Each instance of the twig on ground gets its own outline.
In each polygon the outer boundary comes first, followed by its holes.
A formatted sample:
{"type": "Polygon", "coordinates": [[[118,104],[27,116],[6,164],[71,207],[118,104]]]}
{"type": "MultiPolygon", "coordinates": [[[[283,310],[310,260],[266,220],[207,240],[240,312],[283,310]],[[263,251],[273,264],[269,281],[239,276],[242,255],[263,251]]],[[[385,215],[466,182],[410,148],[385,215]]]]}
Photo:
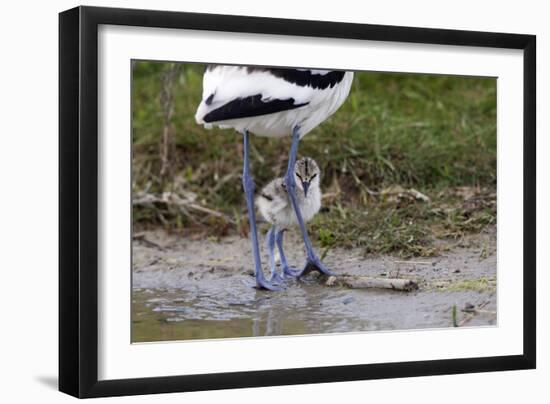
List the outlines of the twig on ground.
{"type": "Polygon", "coordinates": [[[144,233],[137,233],[132,236],[133,241],[134,240],[138,240],[152,247],[154,247],[160,250],[166,250],[164,249],[166,248],[161,245],[146,238],[146,234],[144,233]]]}
{"type": "Polygon", "coordinates": [[[326,286],[330,286],[341,285],[350,288],[362,289],[367,288],[372,288],[389,289],[401,291],[410,291],[418,289],[418,285],[415,281],[408,279],[384,278],[375,278],[363,276],[345,275],[341,276],[330,276],[325,283],[326,286]]]}
{"type": "Polygon", "coordinates": [[[401,264],[418,265],[431,265],[431,263],[430,262],[418,261],[406,261],[394,260],[393,262],[397,264],[401,264]]]}

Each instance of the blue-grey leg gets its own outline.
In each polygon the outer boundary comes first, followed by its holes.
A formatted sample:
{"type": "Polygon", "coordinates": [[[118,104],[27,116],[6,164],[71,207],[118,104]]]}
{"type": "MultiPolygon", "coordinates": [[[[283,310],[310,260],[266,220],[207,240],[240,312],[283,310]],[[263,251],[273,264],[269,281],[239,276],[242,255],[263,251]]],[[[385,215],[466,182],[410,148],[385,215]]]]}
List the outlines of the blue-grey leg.
{"type": "Polygon", "coordinates": [[[292,139],[292,143],[289,158],[287,172],[285,178],[285,182],[287,189],[302,235],[306,250],[307,258],[305,266],[297,276],[302,276],[314,270],[326,275],[334,275],[319,259],[316,255],[311,244],[296,198],[296,183],[294,173],[299,141],[300,140],[299,129],[297,125],[293,130],[292,139]]]}
{"type": "Polygon", "coordinates": [[[283,248],[283,238],[285,229],[277,230],[276,237],[276,241],[280,256],[282,269],[283,269],[283,277],[287,276],[288,277],[295,277],[301,274],[302,271],[295,268],[291,268],[288,264],[283,248]]]}
{"type": "Polygon", "coordinates": [[[274,252],[275,246],[276,226],[272,226],[269,230],[267,234],[266,241],[268,253],[270,272],[271,270],[270,282],[275,283],[283,283],[284,281],[283,277],[277,273],[275,262],[274,252]]]}
{"type": "Polygon", "coordinates": [[[279,290],[279,288],[275,286],[270,282],[265,279],[262,269],[261,261],[258,242],[254,205],[254,198],[255,184],[250,174],[249,161],[249,136],[248,131],[243,132],[244,146],[244,153],[243,176],[242,180],[247,202],[248,213],[248,217],[250,225],[250,229],[254,262],[254,271],[257,287],[261,289],[274,290],[279,290]]]}

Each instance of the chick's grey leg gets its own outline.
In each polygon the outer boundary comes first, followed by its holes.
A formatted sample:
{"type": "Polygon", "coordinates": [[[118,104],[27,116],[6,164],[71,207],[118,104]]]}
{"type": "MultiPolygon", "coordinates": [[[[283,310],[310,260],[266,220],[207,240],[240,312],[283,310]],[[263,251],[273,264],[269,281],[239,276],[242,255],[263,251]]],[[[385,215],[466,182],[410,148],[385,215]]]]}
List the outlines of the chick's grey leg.
{"type": "Polygon", "coordinates": [[[295,268],[291,268],[288,264],[283,248],[283,241],[284,233],[285,229],[279,229],[276,234],[276,241],[280,256],[282,269],[283,269],[283,277],[295,277],[302,273],[301,271],[295,268]]]}
{"type": "Polygon", "coordinates": [[[272,226],[269,230],[267,234],[266,241],[268,253],[270,272],[271,270],[270,282],[275,283],[281,283],[285,281],[282,276],[277,273],[277,269],[275,263],[274,248],[275,250],[276,239],[275,241],[277,231],[276,226],[272,226]]]}

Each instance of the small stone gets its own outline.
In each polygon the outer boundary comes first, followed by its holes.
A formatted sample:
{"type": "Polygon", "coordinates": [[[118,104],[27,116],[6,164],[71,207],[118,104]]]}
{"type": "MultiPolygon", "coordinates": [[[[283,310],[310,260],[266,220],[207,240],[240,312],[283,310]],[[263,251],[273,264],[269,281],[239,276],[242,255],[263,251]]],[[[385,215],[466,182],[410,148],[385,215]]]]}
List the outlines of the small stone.
{"type": "Polygon", "coordinates": [[[329,276],[325,284],[325,285],[331,287],[329,286],[334,286],[336,284],[337,278],[336,276],[329,276]]]}
{"type": "Polygon", "coordinates": [[[347,305],[353,302],[354,300],[355,302],[355,298],[350,296],[351,297],[348,297],[343,300],[343,304],[346,305],[347,305]]]}

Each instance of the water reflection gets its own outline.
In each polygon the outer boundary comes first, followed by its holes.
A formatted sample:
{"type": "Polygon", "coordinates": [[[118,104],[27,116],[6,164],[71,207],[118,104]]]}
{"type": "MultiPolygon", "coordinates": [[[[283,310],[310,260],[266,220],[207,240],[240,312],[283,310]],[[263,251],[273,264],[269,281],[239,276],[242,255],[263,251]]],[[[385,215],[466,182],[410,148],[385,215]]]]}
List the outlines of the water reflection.
{"type": "MultiPolygon", "coordinates": [[[[201,290],[138,289],[133,292],[133,315],[132,342],[243,337],[272,336],[332,332],[349,329],[348,321],[335,308],[342,306],[341,302],[331,309],[331,305],[322,303],[323,297],[309,291],[306,286],[293,288],[278,294],[270,294],[250,288],[239,290],[232,289],[207,291],[201,290]]],[[[366,323],[354,318],[355,327],[366,328],[366,323]]]]}

